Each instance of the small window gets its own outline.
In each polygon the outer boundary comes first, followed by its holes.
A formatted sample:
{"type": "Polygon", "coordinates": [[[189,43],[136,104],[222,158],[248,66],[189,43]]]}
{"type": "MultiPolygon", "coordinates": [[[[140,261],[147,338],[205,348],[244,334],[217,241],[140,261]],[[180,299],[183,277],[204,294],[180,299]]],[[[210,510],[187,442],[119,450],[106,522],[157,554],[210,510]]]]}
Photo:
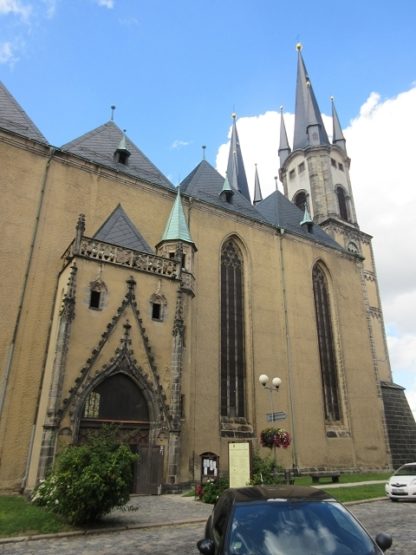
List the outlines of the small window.
{"type": "Polygon", "coordinates": [[[162,308],[160,303],[154,302],[152,305],[152,319],[155,320],[161,320],[161,316],[162,312],[161,308],[162,308]]]}
{"type": "Polygon", "coordinates": [[[336,168],[337,166],[337,164],[336,159],[335,161],[332,157],[331,160],[331,162],[332,166],[336,168]]]}
{"type": "Polygon", "coordinates": [[[299,163],[298,170],[298,172],[299,174],[304,172],[305,170],[305,164],[303,161],[300,165],[299,163]]]}
{"type": "Polygon", "coordinates": [[[340,171],[344,171],[344,167],[342,163],[338,163],[338,168],[340,171]]]}
{"type": "Polygon", "coordinates": [[[169,257],[170,259],[174,259],[175,257],[175,252],[169,252],[169,257]]]}
{"type": "Polygon", "coordinates": [[[152,320],[161,322],[165,319],[167,303],[165,296],[157,292],[151,296],[150,301],[150,312],[152,320]]]}
{"type": "Polygon", "coordinates": [[[100,291],[92,290],[90,293],[90,302],[89,307],[93,309],[100,309],[101,292],[100,291]]]}
{"type": "Polygon", "coordinates": [[[306,205],[307,207],[307,200],[306,195],[304,191],[299,191],[295,196],[293,200],[294,204],[300,209],[304,212],[306,205]]]}
{"type": "Polygon", "coordinates": [[[294,169],[290,171],[289,174],[289,178],[292,179],[295,177],[295,171],[294,169]]]}
{"type": "Polygon", "coordinates": [[[347,246],[347,250],[351,253],[356,254],[360,253],[359,252],[358,246],[352,241],[350,241],[347,246]]]}

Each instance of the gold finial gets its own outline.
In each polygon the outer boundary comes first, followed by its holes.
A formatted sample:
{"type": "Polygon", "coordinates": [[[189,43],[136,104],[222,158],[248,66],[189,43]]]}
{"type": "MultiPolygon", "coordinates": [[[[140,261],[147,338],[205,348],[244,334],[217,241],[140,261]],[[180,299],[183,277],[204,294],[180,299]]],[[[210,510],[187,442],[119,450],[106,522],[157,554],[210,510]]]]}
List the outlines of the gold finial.
{"type": "Polygon", "coordinates": [[[302,43],[298,42],[296,45],[296,49],[299,53],[303,48],[303,47],[302,43]]]}

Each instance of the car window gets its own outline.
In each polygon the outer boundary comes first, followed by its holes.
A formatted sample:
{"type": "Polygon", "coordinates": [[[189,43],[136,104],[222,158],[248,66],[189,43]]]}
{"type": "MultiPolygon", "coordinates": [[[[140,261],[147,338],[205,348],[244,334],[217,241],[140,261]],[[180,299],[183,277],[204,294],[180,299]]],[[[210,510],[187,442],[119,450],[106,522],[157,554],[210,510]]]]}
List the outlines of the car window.
{"type": "Polygon", "coordinates": [[[227,496],[223,496],[217,503],[214,509],[213,518],[213,526],[215,533],[222,537],[225,533],[228,517],[230,512],[232,508],[232,499],[227,496]]]}
{"type": "Polygon", "coordinates": [[[416,476],[416,465],[406,465],[408,466],[403,466],[398,469],[394,474],[394,475],[399,476],[416,476]]]}
{"type": "Polygon", "coordinates": [[[322,502],[300,502],[275,501],[243,504],[236,505],[228,539],[228,555],[298,555],[302,554],[337,555],[375,555],[380,552],[371,539],[350,513],[339,504],[322,502]]]}

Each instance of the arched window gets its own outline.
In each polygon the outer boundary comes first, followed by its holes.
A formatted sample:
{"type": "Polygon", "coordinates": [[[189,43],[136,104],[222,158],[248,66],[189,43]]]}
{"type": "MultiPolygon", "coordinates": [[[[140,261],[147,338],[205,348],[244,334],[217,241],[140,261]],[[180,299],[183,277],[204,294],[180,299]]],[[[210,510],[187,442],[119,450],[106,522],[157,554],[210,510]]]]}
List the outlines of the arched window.
{"type": "Polygon", "coordinates": [[[325,409],[325,417],[327,421],[340,421],[341,415],[339,397],[338,372],[331,315],[330,302],[327,279],[325,273],[318,263],[313,270],[313,286],[320,357],[324,401],[325,409]]]}
{"type": "Polygon", "coordinates": [[[233,240],[228,240],[223,246],[221,254],[221,416],[232,417],[245,417],[245,393],[244,389],[245,377],[245,353],[244,330],[244,273],[242,253],[239,248],[233,240]]]}
{"type": "Polygon", "coordinates": [[[294,204],[303,211],[305,210],[305,207],[307,203],[307,199],[306,194],[304,191],[300,191],[294,196],[293,200],[294,204]]]}
{"type": "Polygon", "coordinates": [[[102,381],[88,396],[85,403],[83,413],[83,418],[91,419],[91,418],[115,422],[120,421],[134,421],[149,422],[149,417],[148,406],[145,398],[136,384],[128,377],[120,372],[102,381]]]}
{"type": "Polygon", "coordinates": [[[349,221],[347,205],[347,200],[345,194],[345,192],[343,188],[339,186],[336,190],[337,200],[338,198],[339,213],[341,218],[346,221],[349,221]]]}
{"type": "Polygon", "coordinates": [[[165,313],[167,304],[166,298],[162,294],[155,293],[150,297],[151,314],[152,320],[163,321],[165,317],[165,313]]]}
{"type": "Polygon", "coordinates": [[[107,293],[107,288],[105,284],[101,279],[98,279],[90,283],[89,294],[89,308],[97,310],[101,310],[104,304],[105,296],[107,293]]]}

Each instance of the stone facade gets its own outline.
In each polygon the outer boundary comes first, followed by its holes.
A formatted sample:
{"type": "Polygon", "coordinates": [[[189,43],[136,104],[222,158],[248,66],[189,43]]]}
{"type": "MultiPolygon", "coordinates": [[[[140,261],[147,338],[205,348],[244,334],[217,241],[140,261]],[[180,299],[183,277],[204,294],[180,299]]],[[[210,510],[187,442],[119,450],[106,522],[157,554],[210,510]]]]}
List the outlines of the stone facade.
{"type": "MultiPolygon", "coordinates": [[[[180,185],[181,195],[111,121],[60,149],[51,148],[40,134],[23,134],[7,124],[0,128],[0,167],[2,243],[0,249],[1,296],[0,353],[2,368],[0,442],[0,489],[32,490],[64,445],[83,441],[87,433],[107,423],[117,423],[121,438],[142,455],[134,485],[135,491],[147,491],[142,476],[157,487],[199,481],[203,472],[202,455],[208,453],[218,460],[220,473],[228,472],[228,442],[245,441],[265,455],[270,451],[259,444],[260,431],[269,425],[265,414],[278,409],[286,420],[278,423],[289,431],[293,441],[288,449],[278,451],[279,462],[286,468],[382,469],[392,465],[380,380],[391,381],[382,318],[369,237],[353,226],[344,237],[342,225],[324,232],[316,222],[307,229],[301,223],[303,213],[278,192],[253,207],[243,193],[229,185],[225,196],[224,178],[204,160],[180,185]],[[317,322],[320,306],[312,277],[318,267],[324,284],[325,325],[330,327],[332,367],[325,369],[325,348],[317,322]],[[270,398],[257,379],[261,373],[282,378],[281,388],[270,398]],[[222,252],[229,243],[238,255],[238,271],[231,262],[226,272],[222,265],[222,252]],[[337,418],[327,416],[327,394],[336,392],[337,418]],[[374,364],[382,349],[386,366],[374,364]],[[129,156],[118,156],[127,143],[129,156]],[[324,386],[328,375],[334,385],[324,386]],[[353,240],[358,250],[347,248],[353,240]]],[[[27,129],[34,125],[26,116],[27,129]]]]}

